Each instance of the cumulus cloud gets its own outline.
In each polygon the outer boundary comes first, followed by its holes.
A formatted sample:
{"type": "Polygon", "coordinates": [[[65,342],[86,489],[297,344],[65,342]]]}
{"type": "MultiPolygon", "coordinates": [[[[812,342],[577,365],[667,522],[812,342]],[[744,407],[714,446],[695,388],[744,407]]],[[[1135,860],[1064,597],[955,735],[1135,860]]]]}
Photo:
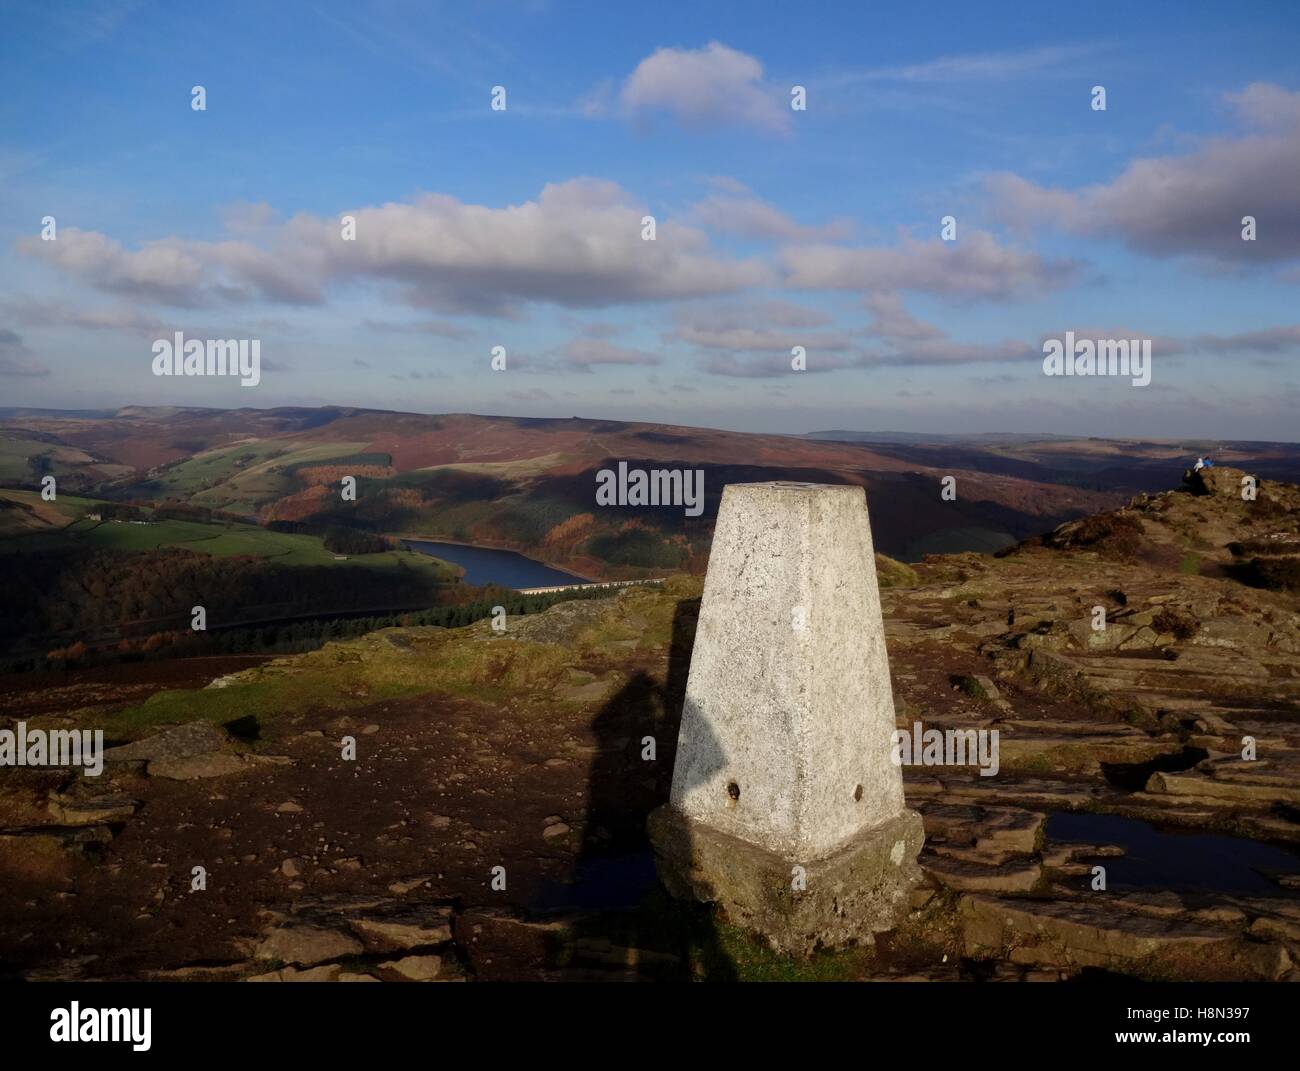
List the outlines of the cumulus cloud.
{"type": "Polygon", "coordinates": [[[743,312],[752,312],[754,318],[784,327],[805,328],[824,326],[832,322],[834,318],[825,311],[779,299],[772,299],[741,306],[732,306],[733,315],[743,312]]]}
{"type": "Polygon", "coordinates": [[[870,295],[864,299],[864,305],[873,316],[873,323],[868,333],[893,341],[914,341],[934,339],[944,336],[942,330],[915,317],[903,307],[900,295],[895,292],[882,292],[870,295]]]}
{"type": "Polygon", "coordinates": [[[1252,83],[1241,92],[1226,94],[1226,98],[1236,109],[1242,121],[1249,125],[1266,129],[1293,130],[1300,126],[1300,91],[1290,91],[1272,83],[1252,83]]]}
{"type": "Polygon", "coordinates": [[[844,333],[814,330],[829,322],[830,318],[819,311],[782,301],[728,303],[711,303],[678,309],[674,329],[665,337],[703,349],[719,351],[789,353],[794,346],[802,345],[809,351],[829,352],[846,350],[850,344],[844,333]]]}
{"type": "Polygon", "coordinates": [[[787,275],[787,285],[800,289],[913,290],[955,298],[1009,299],[1031,296],[1063,286],[1076,278],[1079,266],[1075,261],[1044,259],[1036,253],[1003,245],[988,232],[967,229],[956,242],[945,242],[938,238],[922,241],[905,235],[897,246],[851,247],[821,243],[788,246],[779,254],[787,275]]]}
{"type": "MultiPolygon", "coordinates": [[[[75,328],[80,330],[120,332],[128,335],[151,339],[171,336],[177,329],[193,337],[221,338],[275,335],[289,332],[293,327],[283,319],[264,317],[230,319],[204,323],[197,321],[193,313],[162,315],[123,305],[92,307],[71,301],[19,295],[13,298],[0,299],[0,312],[14,322],[33,329],[75,328]]],[[[267,358],[263,358],[263,368],[268,366],[267,358]]]]}
{"type": "Polygon", "coordinates": [[[74,227],[65,227],[58,241],[47,242],[33,236],[21,239],[18,244],[20,251],[43,259],[69,274],[85,280],[100,289],[178,304],[190,304],[192,293],[203,285],[203,263],[182,251],[182,243],[171,240],[147,242],[134,252],[126,251],[120,244],[99,233],[83,231],[74,227]]]}
{"type": "Polygon", "coordinates": [[[692,209],[693,218],[702,226],[715,232],[731,234],[746,238],[792,242],[834,241],[848,237],[853,228],[847,220],[837,220],[823,226],[805,226],[797,223],[773,205],[746,192],[715,195],[696,203],[692,209]]]}
{"type": "Polygon", "coordinates": [[[1300,257],[1300,138],[1300,93],[1258,82],[1227,98],[1245,130],[1237,135],[1203,140],[1191,153],[1136,159],[1113,181],[1073,190],[1043,187],[1009,172],[988,176],[986,186],[998,215],[1007,225],[1023,228],[1045,225],[1076,234],[1117,239],[1137,251],[1156,256],[1202,256],[1227,264],[1274,262],[1300,257]],[[1258,224],[1258,241],[1241,240],[1242,217],[1254,215],[1258,224]]]}
{"type": "Polygon", "coordinates": [[[245,241],[202,242],[171,238],[144,242],[135,251],[102,234],[67,226],[56,241],[45,241],[33,236],[18,241],[19,251],[39,258],[102,291],[182,307],[194,307],[222,300],[245,300],[255,297],[291,304],[314,304],[321,296],[310,275],[310,251],[303,248],[269,251],[245,241]]]}
{"type": "Polygon", "coordinates": [[[95,331],[120,331],[141,336],[157,337],[169,330],[158,317],[135,308],[119,305],[97,308],[67,301],[22,295],[14,298],[0,300],[0,309],[12,320],[32,328],[70,327],[95,331]]]}
{"type": "MultiPolygon", "coordinates": [[[[1022,341],[1008,340],[992,343],[962,343],[951,338],[947,332],[910,314],[896,292],[887,291],[867,295],[863,304],[872,314],[872,323],[860,333],[869,339],[869,349],[856,346],[847,333],[836,331],[796,331],[773,326],[761,318],[759,303],[688,308],[678,311],[676,326],[668,338],[694,346],[703,353],[703,370],[718,375],[749,378],[767,378],[789,373],[792,346],[803,346],[807,353],[808,371],[824,372],[850,368],[1022,361],[1041,356],[1041,351],[1022,341]]],[[[800,307],[778,302],[787,309],[800,307]]]]}
{"type": "Polygon", "coordinates": [[[500,208],[465,203],[449,196],[430,194],[410,203],[394,203],[355,209],[356,241],[341,241],[338,220],[300,214],[266,233],[264,246],[245,241],[198,242],[169,238],[129,250],[104,235],[67,228],[56,242],[20,240],[19,249],[42,259],[99,289],[179,306],[260,300],[292,304],[320,302],[326,285],[357,280],[396,284],[405,303],[447,314],[510,314],[518,303],[540,302],[580,309],[730,293],[773,283],[772,268],[758,260],[729,258],[713,251],[704,232],[672,221],[661,222],[655,243],[640,239],[642,207],[615,183],[586,178],[546,185],[536,200],[500,208]]]}
{"type": "Polygon", "coordinates": [[[563,347],[561,351],[565,363],[572,368],[588,371],[595,365],[653,366],[661,363],[660,356],[633,348],[618,346],[599,338],[581,337],[572,340],[563,347]]]}
{"type": "Polygon", "coordinates": [[[265,202],[234,202],[221,208],[221,219],[226,230],[233,234],[254,234],[264,230],[277,222],[278,216],[274,209],[265,202]]]}
{"type": "Polygon", "coordinates": [[[786,133],[790,126],[789,98],[763,81],[763,65],[754,57],[713,41],[701,49],[661,48],[640,62],[621,88],[620,101],[625,112],[637,118],[666,113],[687,126],[699,129],[724,124],[748,125],[774,133],[786,133]]]}
{"type": "Polygon", "coordinates": [[[1024,360],[1042,354],[1024,343],[1011,340],[994,343],[961,343],[950,338],[947,332],[914,316],[904,308],[898,293],[884,292],[867,296],[863,303],[873,315],[873,321],[865,333],[882,344],[884,348],[869,352],[861,362],[870,365],[943,365],[1024,360]]]}

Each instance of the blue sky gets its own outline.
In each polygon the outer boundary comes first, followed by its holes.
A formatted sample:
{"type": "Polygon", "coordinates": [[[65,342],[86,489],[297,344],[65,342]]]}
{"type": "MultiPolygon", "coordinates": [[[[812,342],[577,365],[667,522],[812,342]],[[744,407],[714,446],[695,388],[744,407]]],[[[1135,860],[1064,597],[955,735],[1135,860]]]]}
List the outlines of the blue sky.
{"type": "Polygon", "coordinates": [[[416,3],[152,4],[0,3],[0,404],[78,408],[132,404],[239,406],[342,404],[402,409],[653,420],[753,430],[1045,431],[1138,437],[1296,438],[1300,323],[1300,10],[1293,3],[1021,5],[706,4],[416,3]],[[1042,341],[1070,330],[1081,337],[1153,339],[1152,383],[1043,376],[1042,341]],[[152,375],[151,342],[180,330],[193,337],[261,339],[262,383],[152,375]],[[1257,241],[1241,241],[1242,216],[1257,218],[1257,241]],[[790,370],[792,346],[806,348],[807,370],[790,370]],[[356,217],[356,241],[343,242],[339,219],[356,217]],[[957,241],[940,240],[945,215],[957,218],[957,241]],[[490,369],[492,347],[506,347],[506,371],[490,369]],[[790,109],[794,85],[806,87],[807,110],[790,109]],[[642,216],[656,217],[656,241],[642,241],[642,216]],[[192,86],[205,87],[207,110],[191,109],[192,86]],[[506,87],[505,111],[490,108],[493,86],[506,87]],[[1094,85],[1106,87],[1106,111],[1091,108],[1094,85]],[[45,216],[56,218],[56,240],[41,240],[45,216]]]}

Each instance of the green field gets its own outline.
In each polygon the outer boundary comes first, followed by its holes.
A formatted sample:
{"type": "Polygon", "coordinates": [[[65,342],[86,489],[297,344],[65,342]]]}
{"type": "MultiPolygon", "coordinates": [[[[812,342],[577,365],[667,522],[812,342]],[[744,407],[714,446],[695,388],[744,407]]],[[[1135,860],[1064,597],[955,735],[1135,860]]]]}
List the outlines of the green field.
{"type": "Polygon", "coordinates": [[[0,541],[33,533],[33,512],[39,517],[43,517],[54,529],[42,526],[35,530],[48,532],[68,524],[94,510],[98,503],[94,500],[71,495],[59,494],[54,502],[44,502],[38,492],[0,488],[0,499],[18,503],[28,508],[24,510],[0,510],[0,541]]]}
{"type": "Polygon", "coordinates": [[[0,437],[0,480],[13,481],[34,481],[47,472],[58,477],[78,473],[83,467],[93,463],[93,459],[87,454],[75,448],[32,439],[0,437]],[[44,467],[39,468],[30,462],[36,458],[45,458],[44,467]]]}
{"type": "Polygon", "coordinates": [[[359,442],[304,443],[277,440],[252,440],[198,454],[168,469],[160,475],[138,485],[138,489],[149,497],[159,499],[174,498],[186,500],[192,504],[235,512],[252,513],[262,504],[299,489],[286,470],[304,464],[321,463],[355,454],[366,445],[359,442]]]}
{"type": "MultiPolygon", "coordinates": [[[[400,563],[446,581],[459,573],[453,566],[429,556],[406,550],[351,556],[340,562],[318,536],[273,532],[255,525],[232,523],[206,523],[169,519],[143,524],[110,521],[96,522],[85,517],[104,504],[95,500],[61,495],[53,506],[72,522],[62,529],[16,534],[0,532],[0,551],[32,551],[80,546],[127,551],[143,551],[172,546],[220,557],[244,555],[273,560],[285,565],[300,566],[348,564],[377,569],[396,569],[400,563]]],[[[28,504],[41,502],[38,493],[0,489],[0,496],[28,504]]]]}

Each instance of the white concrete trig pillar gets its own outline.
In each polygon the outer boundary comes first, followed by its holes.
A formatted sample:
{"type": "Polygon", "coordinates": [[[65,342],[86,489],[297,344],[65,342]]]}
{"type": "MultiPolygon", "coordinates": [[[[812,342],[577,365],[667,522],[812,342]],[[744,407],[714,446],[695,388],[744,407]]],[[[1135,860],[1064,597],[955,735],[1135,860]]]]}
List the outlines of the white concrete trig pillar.
{"type": "Polygon", "coordinates": [[[650,826],[662,877],[673,893],[721,903],[729,917],[765,935],[777,949],[798,953],[863,939],[892,926],[906,908],[907,894],[919,874],[915,861],[924,837],[920,817],[905,807],[900,768],[891,761],[894,709],[866,499],[862,487],[786,482],[727,485],[720,506],[694,643],[669,804],[652,815],[650,826]]]}

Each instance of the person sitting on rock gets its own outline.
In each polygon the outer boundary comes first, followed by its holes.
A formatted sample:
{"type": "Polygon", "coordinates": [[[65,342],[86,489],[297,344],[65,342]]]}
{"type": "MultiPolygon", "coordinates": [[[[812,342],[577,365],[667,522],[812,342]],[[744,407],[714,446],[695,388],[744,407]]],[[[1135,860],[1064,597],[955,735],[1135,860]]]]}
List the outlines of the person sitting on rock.
{"type": "Polygon", "coordinates": [[[1206,467],[1206,463],[1204,459],[1199,456],[1193,468],[1193,471],[1199,471],[1205,467],[1206,467]]]}
{"type": "Polygon", "coordinates": [[[1207,455],[1204,460],[1204,468],[1210,468],[1214,467],[1214,463],[1211,456],[1207,455]]]}

